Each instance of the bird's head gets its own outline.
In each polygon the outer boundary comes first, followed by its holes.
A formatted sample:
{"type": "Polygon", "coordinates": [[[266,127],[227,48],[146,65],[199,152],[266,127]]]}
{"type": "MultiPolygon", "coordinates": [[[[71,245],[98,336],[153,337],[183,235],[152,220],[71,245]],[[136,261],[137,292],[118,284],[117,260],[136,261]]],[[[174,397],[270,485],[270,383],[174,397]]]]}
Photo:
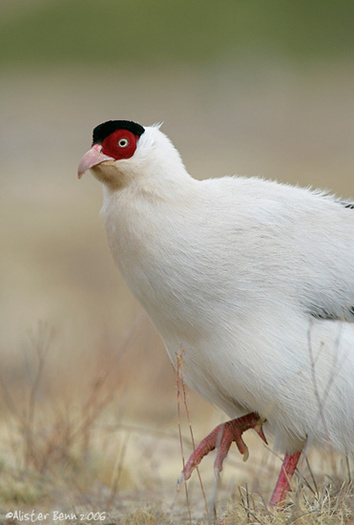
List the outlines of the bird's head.
{"type": "Polygon", "coordinates": [[[80,179],[88,168],[92,170],[96,178],[111,188],[119,188],[126,185],[130,181],[140,179],[148,174],[150,179],[170,171],[171,163],[179,171],[180,167],[184,172],[184,167],[179,154],[167,137],[159,129],[159,125],[144,127],[137,123],[125,120],[111,120],[98,125],[93,132],[92,146],[81,159],[78,169],[78,175],[80,179]]]}
{"type": "MultiPolygon", "coordinates": [[[[103,123],[95,127],[93,131],[92,146],[81,159],[78,169],[78,177],[81,178],[87,169],[92,169],[95,176],[100,180],[111,185],[115,185],[119,183],[119,174],[122,175],[120,167],[121,161],[126,161],[133,157],[137,149],[140,138],[145,131],[144,127],[132,121],[120,120],[112,120],[103,123]]],[[[124,171],[124,162],[123,162],[123,170],[124,171]]]]}

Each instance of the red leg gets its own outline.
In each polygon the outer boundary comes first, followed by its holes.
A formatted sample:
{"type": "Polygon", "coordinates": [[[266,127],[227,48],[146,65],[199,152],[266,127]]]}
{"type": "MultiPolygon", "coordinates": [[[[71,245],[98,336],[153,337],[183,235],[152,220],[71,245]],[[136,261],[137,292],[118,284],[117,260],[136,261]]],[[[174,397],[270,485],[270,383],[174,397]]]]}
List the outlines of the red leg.
{"type": "Polygon", "coordinates": [[[273,493],[269,504],[272,508],[276,507],[280,505],[285,501],[286,495],[289,490],[290,486],[290,482],[294,473],[301,454],[301,451],[292,455],[286,454],[284,459],[278,479],[273,493]]]}
{"type": "Polygon", "coordinates": [[[223,462],[227,455],[230,447],[234,440],[240,452],[244,457],[245,462],[248,457],[248,449],[242,438],[242,433],[251,428],[255,430],[266,444],[267,442],[261,426],[263,422],[257,413],[253,412],[244,416],[227,422],[218,426],[207,436],[200,443],[191,455],[184,468],[178,481],[178,484],[189,479],[195,467],[199,465],[204,456],[217,447],[218,451],[214,466],[216,476],[222,471],[223,462]]]}

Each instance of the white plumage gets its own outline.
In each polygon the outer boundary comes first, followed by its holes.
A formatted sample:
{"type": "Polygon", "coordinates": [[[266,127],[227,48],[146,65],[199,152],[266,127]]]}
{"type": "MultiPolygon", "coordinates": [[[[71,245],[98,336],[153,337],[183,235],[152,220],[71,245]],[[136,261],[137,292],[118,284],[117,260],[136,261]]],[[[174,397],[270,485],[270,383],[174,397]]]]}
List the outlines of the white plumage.
{"type": "Polygon", "coordinates": [[[300,451],[307,441],[317,445],[332,444],[334,448],[345,453],[352,453],[354,446],[354,213],[353,206],[319,192],[256,178],[226,177],[198,181],[188,174],[177,151],[158,126],[151,126],[136,136],[136,147],[129,158],[121,158],[105,148],[105,141],[96,140],[97,162],[82,160],[79,172],[91,167],[96,177],[104,182],[104,197],[102,214],[114,260],[132,291],[144,307],[164,342],[171,361],[176,362],[176,353],[184,352],[184,374],[188,385],[209,401],[220,406],[232,419],[253,411],[266,419],[264,429],[274,434],[276,447],[288,454],[300,451]]]}

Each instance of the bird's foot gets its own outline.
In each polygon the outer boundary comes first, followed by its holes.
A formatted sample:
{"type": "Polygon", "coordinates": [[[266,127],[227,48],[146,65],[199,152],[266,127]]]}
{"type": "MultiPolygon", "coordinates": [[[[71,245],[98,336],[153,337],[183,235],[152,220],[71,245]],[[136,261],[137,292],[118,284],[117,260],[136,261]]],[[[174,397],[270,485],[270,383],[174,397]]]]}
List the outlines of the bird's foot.
{"type": "Polygon", "coordinates": [[[207,436],[202,440],[191,455],[184,468],[177,482],[178,485],[189,479],[193,471],[200,463],[204,456],[216,448],[218,449],[216,459],[214,465],[214,472],[218,478],[223,466],[223,462],[227,455],[233,441],[236,443],[238,449],[243,456],[243,460],[246,461],[249,455],[248,449],[242,438],[242,434],[247,430],[253,428],[265,443],[267,442],[261,426],[264,422],[257,413],[253,412],[239,418],[229,421],[218,426],[207,436]]]}
{"type": "Polygon", "coordinates": [[[277,483],[271,498],[269,505],[272,509],[283,505],[285,499],[287,494],[290,489],[290,482],[292,478],[294,473],[301,454],[301,450],[291,455],[287,454],[285,455],[282,466],[277,483]]]}

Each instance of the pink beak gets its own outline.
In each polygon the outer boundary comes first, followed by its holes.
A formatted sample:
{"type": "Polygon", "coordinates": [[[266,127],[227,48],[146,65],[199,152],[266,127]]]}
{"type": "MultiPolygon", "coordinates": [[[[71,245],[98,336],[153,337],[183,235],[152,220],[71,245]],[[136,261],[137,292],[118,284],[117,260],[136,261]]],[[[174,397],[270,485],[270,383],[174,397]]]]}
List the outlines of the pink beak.
{"type": "Polygon", "coordinates": [[[80,179],[87,170],[101,163],[109,160],[114,161],[115,159],[106,155],[101,152],[103,146],[99,144],[95,144],[91,149],[87,151],[81,159],[78,168],[78,178],[80,179]]]}

